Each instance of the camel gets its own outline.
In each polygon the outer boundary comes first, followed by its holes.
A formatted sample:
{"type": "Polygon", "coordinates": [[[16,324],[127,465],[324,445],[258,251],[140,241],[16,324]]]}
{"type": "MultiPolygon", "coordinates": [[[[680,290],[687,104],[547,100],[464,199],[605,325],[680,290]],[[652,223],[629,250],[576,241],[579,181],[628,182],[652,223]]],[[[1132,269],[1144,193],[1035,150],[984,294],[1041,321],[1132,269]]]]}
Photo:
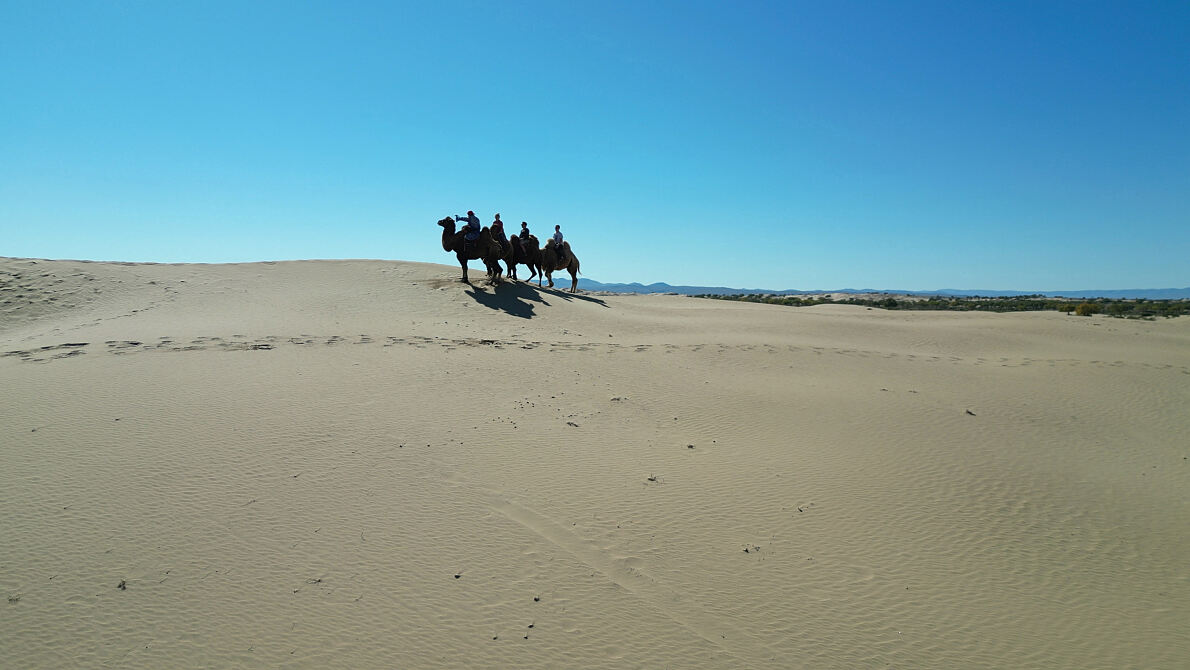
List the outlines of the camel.
{"type": "Polygon", "coordinates": [[[498,283],[503,270],[498,262],[503,250],[499,242],[492,238],[490,229],[486,227],[482,228],[479,238],[465,248],[464,243],[464,231],[456,232],[456,223],[453,217],[446,217],[437,223],[443,228],[442,237],[442,245],[445,251],[455,253],[462,269],[462,282],[469,284],[467,260],[482,259],[487,268],[487,273],[492,283],[498,283]]]}
{"type": "Polygon", "coordinates": [[[530,270],[530,275],[527,281],[530,281],[539,274],[541,252],[537,238],[531,234],[522,238],[515,234],[511,238],[513,249],[512,259],[505,260],[508,264],[508,275],[514,279],[518,279],[515,267],[519,264],[525,264],[530,270]]]}
{"type": "Polygon", "coordinates": [[[538,278],[540,288],[542,274],[548,281],[548,286],[553,288],[552,272],[556,271],[567,270],[572,278],[571,293],[575,293],[577,288],[577,276],[580,271],[579,261],[572,251],[568,242],[563,242],[567,259],[561,260],[556,252],[554,240],[550,239],[541,251],[540,271],[538,278]]]}

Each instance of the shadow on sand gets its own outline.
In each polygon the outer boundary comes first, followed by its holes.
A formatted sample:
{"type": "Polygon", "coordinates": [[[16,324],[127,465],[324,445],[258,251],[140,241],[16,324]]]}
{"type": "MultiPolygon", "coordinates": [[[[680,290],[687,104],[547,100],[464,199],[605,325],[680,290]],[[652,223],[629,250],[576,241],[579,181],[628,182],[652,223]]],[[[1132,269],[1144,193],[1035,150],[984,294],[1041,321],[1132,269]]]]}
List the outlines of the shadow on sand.
{"type": "Polygon", "coordinates": [[[550,304],[546,299],[547,296],[560,298],[567,301],[576,300],[588,301],[609,308],[605,301],[595,297],[570,293],[554,289],[541,288],[529,283],[512,280],[507,280],[497,285],[483,285],[472,284],[465,289],[465,293],[484,306],[494,310],[498,310],[519,318],[531,318],[535,315],[536,303],[546,306],[550,304]]]}

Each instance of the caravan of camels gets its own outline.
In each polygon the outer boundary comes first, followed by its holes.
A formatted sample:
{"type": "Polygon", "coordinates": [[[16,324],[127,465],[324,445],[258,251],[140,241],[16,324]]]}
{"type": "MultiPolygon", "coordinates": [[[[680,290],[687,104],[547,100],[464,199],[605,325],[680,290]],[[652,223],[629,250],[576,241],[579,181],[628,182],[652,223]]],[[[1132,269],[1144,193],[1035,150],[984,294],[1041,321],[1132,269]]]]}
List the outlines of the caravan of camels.
{"type": "Polygon", "coordinates": [[[520,264],[527,265],[530,271],[529,282],[536,276],[540,287],[543,275],[549,287],[553,288],[552,272],[567,270],[572,278],[571,293],[576,292],[580,265],[568,242],[563,242],[561,250],[556,247],[553,239],[549,239],[544,247],[540,247],[537,237],[531,234],[510,236],[507,243],[502,243],[488,226],[482,228],[477,239],[469,241],[465,239],[465,230],[456,231],[456,218],[448,216],[437,223],[442,227],[442,246],[445,251],[455,253],[462,269],[462,281],[469,284],[467,261],[472,260],[482,260],[487,268],[487,274],[492,284],[500,283],[504,270],[500,264],[502,260],[507,266],[508,277],[516,280],[516,266],[520,264]]]}

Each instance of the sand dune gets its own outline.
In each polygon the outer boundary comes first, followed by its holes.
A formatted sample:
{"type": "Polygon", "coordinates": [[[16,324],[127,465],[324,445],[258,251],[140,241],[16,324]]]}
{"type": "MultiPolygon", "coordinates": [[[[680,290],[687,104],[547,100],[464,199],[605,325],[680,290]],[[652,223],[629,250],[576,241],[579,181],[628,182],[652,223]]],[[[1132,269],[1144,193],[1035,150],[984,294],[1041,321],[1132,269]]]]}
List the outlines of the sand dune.
{"type": "Polygon", "coordinates": [[[847,306],[792,308],[667,296],[566,294],[523,284],[465,287],[452,266],[383,261],[313,261],[222,265],[163,265],[0,259],[0,590],[0,649],[5,667],[904,668],[1185,668],[1190,651],[1190,318],[1147,322],[1043,313],[888,312],[847,306]]]}

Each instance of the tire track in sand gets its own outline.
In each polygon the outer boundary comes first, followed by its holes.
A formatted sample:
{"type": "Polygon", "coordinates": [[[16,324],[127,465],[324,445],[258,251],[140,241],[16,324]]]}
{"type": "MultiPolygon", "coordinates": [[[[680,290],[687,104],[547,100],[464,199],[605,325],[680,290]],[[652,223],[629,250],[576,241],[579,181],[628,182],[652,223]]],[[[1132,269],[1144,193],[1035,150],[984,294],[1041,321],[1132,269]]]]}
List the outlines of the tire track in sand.
{"type": "Polygon", "coordinates": [[[680,593],[669,589],[639,568],[640,561],[632,557],[616,558],[590,541],[580,538],[560,524],[532,508],[510,500],[501,492],[478,486],[453,474],[447,476],[446,481],[479,495],[492,511],[521,526],[552,545],[574,557],[577,561],[602,574],[609,580],[664,616],[695,635],[744,661],[755,663],[771,663],[777,655],[759,641],[723,618],[708,614],[680,593]]]}

